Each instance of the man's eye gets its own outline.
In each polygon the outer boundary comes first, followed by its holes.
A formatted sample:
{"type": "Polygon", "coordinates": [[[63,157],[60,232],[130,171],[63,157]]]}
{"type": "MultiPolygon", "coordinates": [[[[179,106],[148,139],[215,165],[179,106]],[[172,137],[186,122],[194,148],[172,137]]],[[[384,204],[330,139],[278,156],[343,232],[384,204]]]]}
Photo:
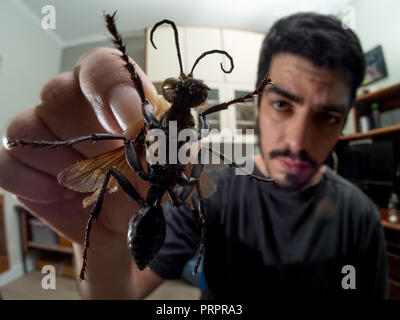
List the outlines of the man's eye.
{"type": "Polygon", "coordinates": [[[274,108],[279,111],[284,111],[288,106],[288,104],[284,101],[276,101],[272,102],[273,109],[274,108]]]}
{"type": "Polygon", "coordinates": [[[339,123],[341,119],[337,116],[330,113],[323,113],[321,114],[324,121],[330,124],[335,124],[339,123]]]}

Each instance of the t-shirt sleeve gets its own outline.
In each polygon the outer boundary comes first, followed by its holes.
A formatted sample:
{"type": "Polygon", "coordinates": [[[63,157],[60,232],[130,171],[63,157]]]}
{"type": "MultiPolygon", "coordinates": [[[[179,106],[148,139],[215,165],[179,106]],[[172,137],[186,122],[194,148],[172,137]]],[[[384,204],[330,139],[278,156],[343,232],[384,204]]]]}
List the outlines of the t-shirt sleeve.
{"type": "Polygon", "coordinates": [[[165,242],[156,256],[149,264],[151,269],[160,276],[165,279],[178,279],[181,275],[185,264],[195,255],[199,245],[201,227],[198,212],[191,209],[188,201],[179,207],[172,206],[168,200],[164,207],[164,212],[166,219],[166,235],[165,242]]]}

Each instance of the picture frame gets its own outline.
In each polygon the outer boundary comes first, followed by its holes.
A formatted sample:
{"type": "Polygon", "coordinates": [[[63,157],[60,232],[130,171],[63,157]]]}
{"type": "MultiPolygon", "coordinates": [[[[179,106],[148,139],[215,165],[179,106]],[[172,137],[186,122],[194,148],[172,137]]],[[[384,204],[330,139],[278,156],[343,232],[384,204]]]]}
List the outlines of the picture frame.
{"type": "Polygon", "coordinates": [[[388,75],[384,57],[382,47],[383,46],[379,45],[365,53],[366,66],[365,75],[364,79],[361,86],[365,86],[387,77],[388,75]]]}

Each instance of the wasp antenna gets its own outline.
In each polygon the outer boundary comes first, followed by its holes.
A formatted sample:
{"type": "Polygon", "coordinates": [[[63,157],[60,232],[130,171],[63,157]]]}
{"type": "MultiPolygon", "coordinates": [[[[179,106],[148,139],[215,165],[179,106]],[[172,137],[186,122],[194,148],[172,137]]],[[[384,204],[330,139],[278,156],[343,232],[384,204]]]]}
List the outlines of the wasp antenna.
{"type": "Polygon", "coordinates": [[[233,59],[227,52],[223,50],[218,50],[216,49],[214,50],[207,51],[200,55],[196,60],[188,76],[192,76],[194,70],[199,61],[207,55],[217,53],[226,55],[229,59],[231,63],[231,67],[230,70],[225,70],[221,62],[220,66],[221,68],[224,73],[229,73],[233,70],[234,66],[233,59]]]}
{"type": "Polygon", "coordinates": [[[107,19],[114,19],[116,15],[118,10],[115,10],[112,14],[112,15],[107,14],[105,10],[103,10],[103,17],[107,19]]]}
{"type": "Polygon", "coordinates": [[[160,25],[165,24],[169,24],[172,26],[174,33],[176,49],[177,49],[178,61],[179,59],[180,72],[181,76],[184,75],[183,71],[181,55],[178,36],[178,31],[176,26],[174,22],[166,19],[163,20],[155,24],[152,29],[150,35],[150,39],[151,43],[156,50],[157,48],[154,43],[153,38],[153,34],[154,32],[160,25]]]}

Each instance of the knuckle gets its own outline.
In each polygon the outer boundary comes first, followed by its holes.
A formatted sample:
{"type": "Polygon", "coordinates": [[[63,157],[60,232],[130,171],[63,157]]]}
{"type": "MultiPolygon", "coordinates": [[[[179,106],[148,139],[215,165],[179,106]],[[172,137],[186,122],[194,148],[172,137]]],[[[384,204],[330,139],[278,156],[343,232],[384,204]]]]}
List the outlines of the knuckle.
{"type": "Polygon", "coordinates": [[[40,93],[40,99],[43,101],[53,98],[61,93],[64,94],[66,87],[69,87],[74,80],[74,77],[72,72],[64,72],[59,74],[47,82],[43,87],[40,93]]]}

